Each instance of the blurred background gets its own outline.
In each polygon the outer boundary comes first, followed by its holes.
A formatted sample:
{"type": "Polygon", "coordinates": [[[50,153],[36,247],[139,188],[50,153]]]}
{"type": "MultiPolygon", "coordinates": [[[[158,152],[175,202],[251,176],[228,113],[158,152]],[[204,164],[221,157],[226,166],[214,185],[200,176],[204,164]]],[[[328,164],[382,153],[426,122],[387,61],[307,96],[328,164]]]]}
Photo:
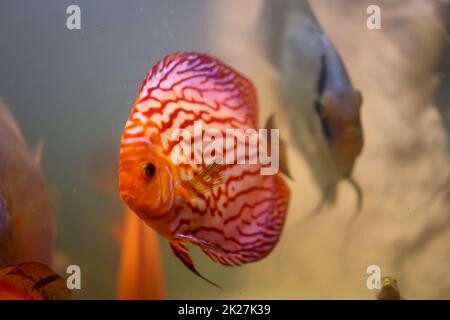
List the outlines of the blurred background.
{"type": "MultiPolygon", "coordinates": [[[[354,192],[348,184],[340,184],[337,204],[306,225],[295,223],[311,211],[320,199],[320,193],[301,154],[289,143],[292,139],[277,87],[281,74],[271,57],[284,49],[279,41],[290,13],[288,0],[254,0],[242,2],[237,0],[67,1],[33,1],[18,0],[0,2],[0,95],[15,116],[29,144],[33,146],[42,138],[45,142],[43,166],[54,204],[56,221],[55,270],[63,275],[69,264],[80,265],[82,272],[82,290],[75,292],[72,297],[86,299],[110,299],[116,297],[124,208],[118,196],[116,171],[121,134],[143,78],[154,63],[167,54],[177,51],[198,51],[212,54],[246,74],[257,86],[261,110],[260,124],[274,111],[283,136],[287,136],[289,159],[294,180],[290,182],[292,197],[286,228],[279,244],[269,257],[257,263],[231,268],[215,264],[195,248],[191,249],[199,270],[209,278],[223,285],[224,290],[218,290],[190,273],[173,255],[163,238],[160,243],[167,298],[305,299],[374,298],[375,292],[366,288],[366,266],[379,264],[383,274],[396,278],[403,296],[408,299],[450,299],[450,203],[449,184],[441,188],[450,172],[448,139],[449,109],[449,39],[445,29],[448,9],[443,1],[406,0],[402,1],[313,0],[309,2],[317,19],[340,53],[354,85],[363,94],[362,121],[365,138],[364,149],[354,168],[354,176],[360,182],[365,194],[364,208],[351,231],[349,246],[344,257],[340,248],[355,201],[354,192]],[[381,7],[381,30],[370,30],[366,27],[367,7],[374,2],[381,7]],[[68,30],[66,8],[73,3],[81,8],[81,30],[68,30]]],[[[300,11],[307,0],[298,0],[300,11]]]]}

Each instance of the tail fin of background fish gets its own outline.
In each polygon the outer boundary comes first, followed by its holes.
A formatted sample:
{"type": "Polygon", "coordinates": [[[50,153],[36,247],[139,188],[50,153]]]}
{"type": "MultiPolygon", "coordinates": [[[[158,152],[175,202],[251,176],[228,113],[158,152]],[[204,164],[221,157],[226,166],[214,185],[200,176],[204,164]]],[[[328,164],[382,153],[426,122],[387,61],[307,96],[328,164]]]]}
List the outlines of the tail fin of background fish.
{"type": "Polygon", "coordinates": [[[118,299],[164,299],[165,295],[164,281],[162,269],[162,263],[160,254],[158,237],[155,231],[147,226],[131,210],[127,208],[125,214],[125,229],[123,234],[118,286],[117,295],[118,299]]]}

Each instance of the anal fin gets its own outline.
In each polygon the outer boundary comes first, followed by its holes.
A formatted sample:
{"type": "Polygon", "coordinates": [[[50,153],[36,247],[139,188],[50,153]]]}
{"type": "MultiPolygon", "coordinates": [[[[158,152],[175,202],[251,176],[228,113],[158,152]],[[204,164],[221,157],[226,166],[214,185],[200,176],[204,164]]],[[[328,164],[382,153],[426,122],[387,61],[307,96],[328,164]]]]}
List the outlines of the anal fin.
{"type": "Polygon", "coordinates": [[[191,239],[186,239],[185,236],[177,236],[169,242],[172,250],[177,258],[181,260],[184,265],[192,272],[204,280],[217,288],[222,289],[219,285],[213,282],[202,275],[196,269],[193,261],[189,254],[189,249],[186,244],[186,241],[190,241],[194,243],[196,242],[191,239]]]}

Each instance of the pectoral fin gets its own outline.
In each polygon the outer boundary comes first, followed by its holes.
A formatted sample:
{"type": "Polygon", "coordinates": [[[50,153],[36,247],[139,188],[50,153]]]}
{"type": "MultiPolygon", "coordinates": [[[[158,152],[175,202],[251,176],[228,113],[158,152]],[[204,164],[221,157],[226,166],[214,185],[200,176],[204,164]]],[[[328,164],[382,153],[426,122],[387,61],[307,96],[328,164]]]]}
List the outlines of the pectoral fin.
{"type": "Polygon", "coordinates": [[[214,187],[221,184],[223,182],[223,178],[221,172],[224,167],[225,166],[221,164],[213,163],[204,168],[196,175],[191,179],[186,184],[199,193],[203,194],[209,192],[211,192],[214,187]]]}
{"type": "Polygon", "coordinates": [[[220,286],[201,275],[196,269],[193,261],[189,254],[189,249],[186,244],[186,240],[198,245],[206,245],[200,240],[198,240],[192,237],[180,235],[176,237],[169,242],[172,250],[177,258],[181,260],[184,265],[191,271],[199,277],[216,287],[220,289],[222,288],[220,286]]]}

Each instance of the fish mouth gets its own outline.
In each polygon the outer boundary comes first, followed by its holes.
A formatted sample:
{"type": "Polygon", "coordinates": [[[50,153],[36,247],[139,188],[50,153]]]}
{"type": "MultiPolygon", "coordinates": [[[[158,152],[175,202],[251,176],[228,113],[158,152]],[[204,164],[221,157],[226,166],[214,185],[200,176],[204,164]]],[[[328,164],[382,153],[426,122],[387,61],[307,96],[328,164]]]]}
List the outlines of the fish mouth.
{"type": "Polygon", "coordinates": [[[149,220],[163,216],[170,210],[173,204],[175,197],[173,185],[173,178],[169,167],[164,168],[160,166],[159,177],[154,177],[159,180],[153,182],[152,185],[148,185],[142,190],[135,194],[137,188],[132,188],[129,190],[123,190],[120,194],[120,196],[127,206],[140,216],[143,220],[149,220]]]}
{"type": "Polygon", "coordinates": [[[132,195],[125,193],[121,193],[120,196],[121,198],[129,208],[136,212],[135,207],[133,204],[134,202],[135,197],[132,196],[132,195]]]}
{"type": "Polygon", "coordinates": [[[158,217],[164,214],[166,210],[161,206],[162,200],[158,203],[154,205],[147,203],[136,203],[136,197],[127,193],[124,193],[120,195],[122,199],[129,208],[134,212],[142,219],[145,221],[151,220],[153,218],[158,217]]]}
{"type": "Polygon", "coordinates": [[[123,201],[128,205],[131,203],[134,198],[130,195],[125,193],[121,193],[120,196],[123,201]]]}

